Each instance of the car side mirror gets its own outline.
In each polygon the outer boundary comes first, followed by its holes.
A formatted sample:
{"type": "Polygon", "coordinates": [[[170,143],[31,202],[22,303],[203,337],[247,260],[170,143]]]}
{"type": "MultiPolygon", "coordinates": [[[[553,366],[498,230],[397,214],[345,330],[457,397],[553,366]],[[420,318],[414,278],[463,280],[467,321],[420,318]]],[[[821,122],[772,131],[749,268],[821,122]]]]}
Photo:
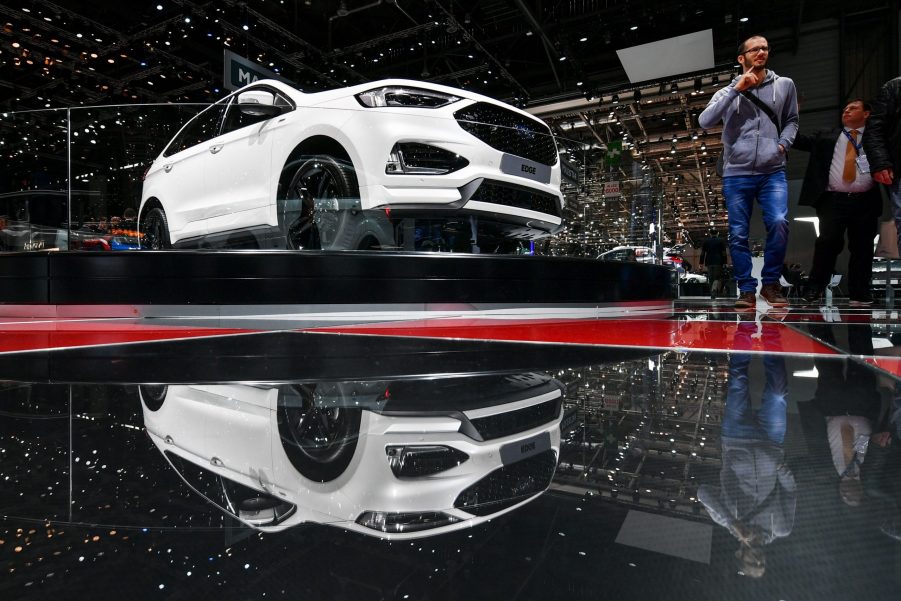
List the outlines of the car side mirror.
{"type": "Polygon", "coordinates": [[[249,90],[238,95],[237,100],[239,110],[244,114],[251,117],[261,117],[270,118],[278,115],[284,112],[284,108],[275,104],[275,95],[265,90],[249,90]]]}
{"type": "Polygon", "coordinates": [[[272,105],[265,105],[253,103],[246,103],[240,102],[238,106],[242,114],[253,117],[260,117],[271,118],[281,114],[283,111],[283,107],[272,105]]]}

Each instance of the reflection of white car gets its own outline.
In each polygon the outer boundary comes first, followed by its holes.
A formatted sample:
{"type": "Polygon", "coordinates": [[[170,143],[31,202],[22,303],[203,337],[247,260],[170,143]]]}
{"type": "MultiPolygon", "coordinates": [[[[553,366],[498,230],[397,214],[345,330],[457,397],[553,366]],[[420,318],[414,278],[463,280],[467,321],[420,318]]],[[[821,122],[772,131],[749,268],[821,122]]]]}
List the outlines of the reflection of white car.
{"type": "Polygon", "coordinates": [[[634,262],[653,263],[656,261],[656,256],[651,248],[644,246],[618,246],[599,255],[596,259],[608,261],[615,261],[634,262]]]}
{"type": "Polygon", "coordinates": [[[464,528],[507,512],[535,498],[549,486],[559,454],[562,384],[544,374],[526,373],[501,376],[474,376],[391,382],[327,382],[271,386],[223,385],[140,386],[145,424],[148,434],[186,483],[211,503],[249,525],[264,530],[279,530],[307,522],[330,524],[384,538],[412,538],[464,528]]]}
{"type": "Polygon", "coordinates": [[[147,171],[142,192],[139,222],[146,248],[254,241],[269,246],[308,249],[422,248],[468,250],[478,244],[490,250],[516,240],[543,237],[561,228],[560,166],[556,144],[547,125],[523,111],[472,92],[416,81],[389,80],[308,95],[278,81],[267,80],[248,85],[204,110],[183,126],[147,171]]]}
{"type": "Polygon", "coordinates": [[[708,280],[706,275],[697,273],[684,273],[680,275],[680,281],[684,283],[707,283],[708,280]]]}

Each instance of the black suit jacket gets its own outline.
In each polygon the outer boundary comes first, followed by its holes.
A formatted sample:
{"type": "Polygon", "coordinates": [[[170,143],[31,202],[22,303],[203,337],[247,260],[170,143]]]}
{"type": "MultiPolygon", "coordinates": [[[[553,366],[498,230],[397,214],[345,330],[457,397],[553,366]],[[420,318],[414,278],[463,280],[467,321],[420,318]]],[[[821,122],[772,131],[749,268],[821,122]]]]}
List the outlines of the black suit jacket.
{"type": "MultiPolygon", "coordinates": [[[[826,191],[829,181],[829,174],[837,137],[841,135],[842,129],[838,128],[831,130],[821,130],[812,135],[798,134],[792,148],[810,152],[810,157],[802,187],[799,201],[800,205],[816,207],[826,191]]],[[[869,202],[881,203],[881,198],[878,187],[875,183],[873,187],[867,194],[869,202]]],[[[863,138],[865,141],[869,132],[869,127],[864,132],[863,138]]]]}

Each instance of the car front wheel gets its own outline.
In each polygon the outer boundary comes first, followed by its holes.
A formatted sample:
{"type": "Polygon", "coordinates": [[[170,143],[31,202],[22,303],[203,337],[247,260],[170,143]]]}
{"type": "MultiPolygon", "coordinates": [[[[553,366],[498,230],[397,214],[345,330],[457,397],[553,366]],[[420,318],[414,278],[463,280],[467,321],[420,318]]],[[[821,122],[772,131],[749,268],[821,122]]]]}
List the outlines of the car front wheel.
{"type": "Polygon", "coordinates": [[[359,196],[358,186],[353,168],[344,162],[327,155],[301,157],[279,204],[279,218],[288,249],[301,250],[340,250],[353,249],[357,233],[348,221],[346,214],[359,196]]]}

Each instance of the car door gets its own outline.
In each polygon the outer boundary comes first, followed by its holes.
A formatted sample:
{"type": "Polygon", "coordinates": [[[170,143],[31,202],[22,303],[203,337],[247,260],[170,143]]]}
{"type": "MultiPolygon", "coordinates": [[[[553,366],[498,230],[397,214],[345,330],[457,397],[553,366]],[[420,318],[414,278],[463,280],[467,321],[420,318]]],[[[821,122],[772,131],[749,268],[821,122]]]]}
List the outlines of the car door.
{"type": "Polygon", "coordinates": [[[161,182],[155,189],[166,210],[171,230],[179,239],[203,234],[205,230],[204,220],[206,216],[209,196],[206,180],[207,163],[210,155],[208,142],[218,134],[226,103],[220,101],[205,109],[189,121],[180,131],[164,151],[160,176],[161,182]]]}
{"type": "Polygon", "coordinates": [[[273,173],[272,160],[272,143],[280,124],[286,117],[282,114],[274,115],[270,112],[254,111],[254,105],[265,108],[279,106],[286,112],[294,107],[273,88],[261,86],[245,90],[232,96],[226,110],[221,135],[210,142],[210,156],[206,176],[208,189],[214,197],[209,207],[209,233],[252,227],[266,223],[271,201],[272,178],[278,177],[278,173],[273,173]]]}

